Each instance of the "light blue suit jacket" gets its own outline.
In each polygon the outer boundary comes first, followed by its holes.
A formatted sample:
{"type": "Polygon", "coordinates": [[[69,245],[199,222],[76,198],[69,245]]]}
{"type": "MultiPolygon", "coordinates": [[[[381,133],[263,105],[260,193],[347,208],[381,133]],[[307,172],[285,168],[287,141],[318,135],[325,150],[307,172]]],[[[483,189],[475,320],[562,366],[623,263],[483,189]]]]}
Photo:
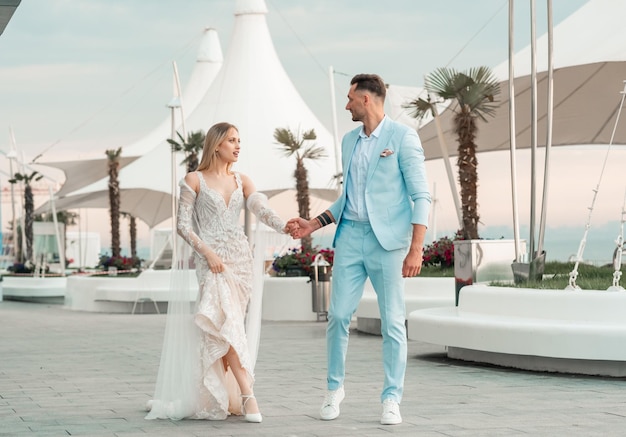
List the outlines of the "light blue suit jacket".
{"type": "MultiPolygon", "coordinates": [[[[387,119],[382,127],[375,149],[372,153],[367,176],[365,198],[367,211],[373,231],[382,247],[387,250],[406,248],[410,245],[412,233],[412,224],[428,225],[428,218],[431,201],[424,163],[424,153],[417,133],[412,129],[400,123],[387,119]],[[383,150],[393,152],[382,157],[383,150]]],[[[344,185],[348,180],[348,172],[361,129],[360,127],[344,135],[342,142],[342,164],[344,185]]],[[[340,197],[328,208],[339,226],[346,203],[346,190],[344,186],[340,197]]]]}

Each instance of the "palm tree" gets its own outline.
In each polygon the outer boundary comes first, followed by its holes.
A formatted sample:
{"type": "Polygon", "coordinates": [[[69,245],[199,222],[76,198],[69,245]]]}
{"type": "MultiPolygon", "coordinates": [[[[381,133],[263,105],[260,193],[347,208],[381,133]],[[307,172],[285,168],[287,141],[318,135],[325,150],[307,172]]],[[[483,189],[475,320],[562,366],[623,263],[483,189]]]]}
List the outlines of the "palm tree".
{"type": "Polygon", "coordinates": [[[122,216],[129,219],[129,226],[130,248],[130,255],[134,262],[137,257],[137,249],[136,251],[137,243],[137,226],[136,217],[128,213],[121,213],[122,216]]]}
{"type": "Polygon", "coordinates": [[[30,175],[18,173],[15,174],[13,178],[9,180],[9,183],[14,184],[20,181],[24,183],[24,230],[26,246],[26,253],[25,260],[32,262],[33,250],[32,252],[33,242],[34,202],[34,198],[31,183],[34,181],[38,181],[44,177],[36,171],[33,171],[30,175]]]}
{"type": "Polygon", "coordinates": [[[172,139],[166,139],[175,152],[184,151],[185,157],[182,163],[186,163],[188,173],[196,170],[199,162],[199,154],[203,148],[205,138],[205,134],[201,131],[196,131],[188,134],[186,142],[181,134],[177,132],[180,142],[178,142],[172,139]]]}
{"type": "Polygon", "coordinates": [[[105,152],[108,158],[108,168],[109,180],[108,184],[110,208],[111,238],[111,253],[112,257],[119,257],[121,252],[120,247],[120,205],[121,201],[120,197],[119,180],[119,169],[120,165],[119,160],[122,148],[118,148],[117,150],[110,149],[105,152]]]}
{"type": "MultiPolygon", "coordinates": [[[[308,178],[308,172],[304,164],[305,159],[315,160],[326,157],[325,148],[309,143],[304,142],[316,140],[316,135],[313,129],[305,132],[300,136],[298,132],[297,136],[288,128],[277,128],[274,133],[274,138],[281,147],[286,156],[296,155],[296,168],[294,172],[294,176],[296,181],[296,196],[299,216],[308,220],[310,217],[310,200],[308,178]]],[[[308,236],[301,239],[303,247],[309,251],[312,247],[312,238],[308,236]]]]}
{"type": "MultiPolygon", "coordinates": [[[[478,180],[476,151],[477,147],[475,140],[478,131],[477,118],[486,122],[486,116],[493,116],[497,107],[494,103],[495,97],[500,91],[499,84],[489,68],[485,66],[471,69],[466,72],[459,72],[454,69],[444,68],[439,68],[425,78],[425,89],[431,94],[445,100],[455,100],[457,105],[452,108],[455,112],[454,123],[454,130],[457,136],[458,146],[457,164],[459,173],[459,180],[461,192],[461,204],[463,228],[462,233],[464,239],[477,239],[479,219],[477,197],[477,184],[478,180]]],[[[415,108],[414,116],[421,119],[427,114],[432,112],[436,102],[427,101],[421,98],[411,102],[406,106],[415,108]]]]}

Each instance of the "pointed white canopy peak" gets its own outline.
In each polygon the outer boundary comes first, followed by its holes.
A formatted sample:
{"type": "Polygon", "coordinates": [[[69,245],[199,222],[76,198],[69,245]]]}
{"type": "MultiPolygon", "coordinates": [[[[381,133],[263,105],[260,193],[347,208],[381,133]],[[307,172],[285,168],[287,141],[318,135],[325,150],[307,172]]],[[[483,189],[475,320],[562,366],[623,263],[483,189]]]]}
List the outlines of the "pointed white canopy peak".
{"type": "Polygon", "coordinates": [[[204,29],[204,34],[198,50],[197,61],[200,62],[206,62],[223,63],[223,56],[217,31],[214,28],[208,27],[204,29]]]}
{"type": "Polygon", "coordinates": [[[267,25],[264,1],[239,1],[237,5],[234,28],[222,68],[206,95],[196,109],[187,119],[186,126],[188,131],[207,130],[213,124],[224,121],[232,123],[238,127],[242,143],[242,150],[234,169],[250,176],[259,191],[295,188],[293,173],[295,158],[287,157],[273,137],[276,128],[288,128],[297,134],[312,129],[317,133],[316,145],[325,148],[326,158],[306,162],[310,188],[328,188],[333,186],[333,176],[336,170],[332,135],[313,113],[301,97],[283,67],[277,54],[267,25]],[[245,4],[246,10],[254,12],[242,13],[245,4]]]}
{"type": "MultiPolygon", "coordinates": [[[[223,63],[223,57],[218,35],[216,29],[207,27],[204,32],[198,51],[196,62],[189,79],[183,91],[181,100],[184,105],[184,111],[187,115],[196,108],[216,77],[223,63]]],[[[143,155],[159,145],[164,144],[171,135],[171,117],[168,117],[152,132],[138,142],[123,148],[122,156],[138,156],[143,155]]],[[[181,123],[180,111],[175,111],[175,125],[180,127],[181,123]]]]}
{"type": "Polygon", "coordinates": [[[237,0],[236,5],[235,16],[241,15],[252,14],[267,14],[268,11],[264,0],[237,0]]]}

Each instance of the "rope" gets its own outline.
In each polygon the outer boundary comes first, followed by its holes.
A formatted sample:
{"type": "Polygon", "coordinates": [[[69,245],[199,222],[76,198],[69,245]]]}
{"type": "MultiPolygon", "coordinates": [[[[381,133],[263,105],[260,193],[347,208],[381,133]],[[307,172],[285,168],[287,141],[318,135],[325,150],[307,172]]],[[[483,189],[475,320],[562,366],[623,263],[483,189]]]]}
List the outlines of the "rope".
{"type": "Polygon", "coordinates": [[[622,207],[620,227],[620,232],[617,238],[616,243],[617,244],[614,261],[614,265],[613,282],[611,287],[609,287],[608,291],[624,291],[624,288],[620,286],[620,280],[622,273],[621,271],[622,257],[624,249],[624,224],[626,221],[626,192],[624,198],[622,207]]]}
{"type": "Polygon", "coordinates": [[[450,65],[469,45],[487,26],[500,12],[504,6],[508,4],[509,0],[505,0],[501,6],[496,11],[485,23],[460,49],[448,62],[445,66],[447,69],[450,65]]]}
{"type": "Polygon", "coordinates": [[[624,82],[624,90],[621,91],[622,96],[614,126],[611,136],[600,175],[596,188],[592,191],[594,192],[591,205],[589,208],[589,212],[583,236],[579,245],[574,268],[569,275],[569,285],[564,289],[569,290],[581,289],[576,283],[576,281],[578,274],[578,268],[583,255],[590,226],[591,218],[600,186],[608,160],[609,153],[611,149],[623,106],[626,95],[626,79],[624,82]]]}
{"type": "Polygon", "coordinates": [[[273,7],[289,29],[293,33],[295,37],[309,55],[317,65],[318,67],[323,73],[326,77],[326,70],[312,53],[299,36],[290,24],[286,19],[281,12],[271,0],[268,0],[268,3],[273,7]]]}

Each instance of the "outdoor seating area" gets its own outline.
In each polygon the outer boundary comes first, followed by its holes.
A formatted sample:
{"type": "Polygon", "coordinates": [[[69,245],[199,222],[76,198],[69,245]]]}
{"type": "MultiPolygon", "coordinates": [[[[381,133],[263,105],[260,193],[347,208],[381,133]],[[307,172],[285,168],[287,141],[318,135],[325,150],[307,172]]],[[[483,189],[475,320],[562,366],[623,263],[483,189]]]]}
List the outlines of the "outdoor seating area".
{"type": "Polygon", "coordinates": [[[595,290],[550,290],[472,285],[461,289],[458,307],[454,306],[416,310],[410,313],[408,320],[408,338],[447,347],[448,357],[462,360],[486,363],[529,370],[626,377],[626,350],[623,346],[623,340],[626,334],[626,293],[595,290]]]}
{"type": "MultiPolygon", "coordinates": [[[[136,277],[114,277],[102,276],[98,277],[72,276],[67,278],[64,306],[70,310],[104,313],[166,313],[170,287],[170,269],[166,270],[146,270],[136,277]]],[[[265,280],[263,302],[263,320],[274,321],[315,321],[318,317],[312,306],[312,286],[308,277],[290,277],[280,278],[268,276],[265,280]]],[[[198,287],[196,276],[193,272],[189,276],[190,281],[189,285],[190,295],[195,297],[198,287]]]]}
{"type": "Polygon", "coordinates": [[[58,304],[63,303],[66,290],[67,278],[51,276],[43,277],[36,277],[26,276],[22,277],[14,276],[2,276],[2,288],[0,294],[0,299],[17,300],[41,303],[49,303],[58,304]]]}
{"type": "MultiPolygon", "coordinates": [[[[154,313],[158,312],[163,313],[167,312],[167,303],[170,296],[170,270],[146,270],[136,277],[117,277],[113,278],[105,276],[99,277],[75,276],[68,277],[64,306],[69,309],[79,311],[110,313],[130,313],[141,312],[154,313]]],[[[198,288],[197,282],[194,275],[190,275],[189,289],[196,293],[198,288]]]]}
{"type": "Polygon", "coordinates": [[[224,436],[459,437],[624,435],[626,371],[626,122],[625,0],[579,0],[535,2],[371,2],[234,0],[182,2],[0,1],[0,41],[3,51],[0,114],[6,128],[0,148],[0,413],[3,436],[224,436]]]}

